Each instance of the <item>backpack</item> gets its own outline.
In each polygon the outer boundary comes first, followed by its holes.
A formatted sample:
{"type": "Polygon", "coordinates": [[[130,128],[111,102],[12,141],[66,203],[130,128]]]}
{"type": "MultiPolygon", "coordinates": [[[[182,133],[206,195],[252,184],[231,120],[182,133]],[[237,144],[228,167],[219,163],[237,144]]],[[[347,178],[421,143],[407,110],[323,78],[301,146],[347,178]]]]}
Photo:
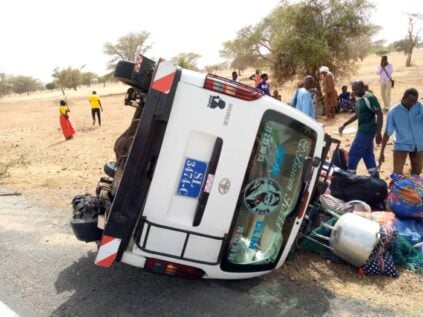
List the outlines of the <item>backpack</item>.
{"type": "Polygon", "coordinates": [[[374,210],[385,210],[385,200],[388,196],[387,183],[383,180],[376,177],[357,175],[340,170],[333,172],[331,186],[331,194],[335,197],[347,202],[353,200],[360,200],[366,202],[374,210]]]}

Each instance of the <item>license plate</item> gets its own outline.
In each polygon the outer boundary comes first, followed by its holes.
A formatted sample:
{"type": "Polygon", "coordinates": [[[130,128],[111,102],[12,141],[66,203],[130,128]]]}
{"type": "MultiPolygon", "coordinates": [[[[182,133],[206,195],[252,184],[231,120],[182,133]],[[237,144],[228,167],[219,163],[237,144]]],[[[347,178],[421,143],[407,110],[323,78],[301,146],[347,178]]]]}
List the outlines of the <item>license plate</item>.
{"type": "Polygon", "coordinates": [[[185,161],[177,192],[178,195],[194,198],[198,198],[204,180],[207,167],[207,164],[204,162],[190,158],[187,158],[185,161]]]}

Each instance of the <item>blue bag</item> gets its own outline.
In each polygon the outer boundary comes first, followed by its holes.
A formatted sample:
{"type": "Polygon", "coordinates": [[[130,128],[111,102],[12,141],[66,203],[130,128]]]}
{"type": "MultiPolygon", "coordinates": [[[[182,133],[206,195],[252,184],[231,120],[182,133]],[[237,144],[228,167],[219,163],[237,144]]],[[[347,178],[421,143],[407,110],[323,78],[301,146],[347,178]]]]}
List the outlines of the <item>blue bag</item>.
{"type": "Polygon", "coordinates": [[[418,175],[414,175],[407,177],[393,173],[391,176],[392,181],[390,185],[390,193],[388,197],[388,204],[390,208],[398,217],[411,218],[423,218],[423,178],[418,175]]]}

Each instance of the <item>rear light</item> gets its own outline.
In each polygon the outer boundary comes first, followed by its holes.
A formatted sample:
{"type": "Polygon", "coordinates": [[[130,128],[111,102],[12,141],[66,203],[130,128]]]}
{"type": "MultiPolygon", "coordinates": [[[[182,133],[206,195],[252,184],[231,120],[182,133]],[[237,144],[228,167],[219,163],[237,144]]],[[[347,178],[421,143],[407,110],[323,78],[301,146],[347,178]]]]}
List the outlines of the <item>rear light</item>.
{"type": "Polygon", "coordinates": [[[179,277],[190,279],[200,278],[204,275],[204,271],[200,269],[192,267],[170,262],[156,259],[152,258],[147,258],[144,268],[147,271],[179,277]]]}
{"type": "Polygon", "coordinates": [[[208,74],[205,81],[204,88],[221,93],[239,98],[245,100],[252,101],[261,98],[264,94],[262,91],[252,87],[221,77],[212,74],[208,74]]]}

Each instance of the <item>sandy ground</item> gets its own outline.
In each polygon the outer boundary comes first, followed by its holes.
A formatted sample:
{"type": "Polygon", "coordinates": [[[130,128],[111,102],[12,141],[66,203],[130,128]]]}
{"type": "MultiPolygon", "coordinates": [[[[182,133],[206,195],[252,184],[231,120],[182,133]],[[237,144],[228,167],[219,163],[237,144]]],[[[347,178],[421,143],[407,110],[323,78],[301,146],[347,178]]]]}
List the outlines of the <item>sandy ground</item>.
{"type": "MultiPolygon", "coordinates": [[[[77,91],[66,91],[71,110],[70,119],[76,131],[74,139],[65,142],[59,126],[58,101],[61,97],[60,92],[38,93],[27,96],[13,96],[0,99],[0,186],[20,192],[35,200],[46,202],[52,206],[63,208],[71,213],[70,202],[74,195],[87,192],[93,194],[98,180],[103,174],[103,165],[106,161],[114,159],[113,146],[115,140],[128,126],[135,109],[123,105],[123,93],[127,90],[125,85],[115,84],[104,88],[100,86],[81,88],[77,91]],[[101,127],[92,125],[87,95],[94,89],[100,94],[104,110],[102,117],[103,123],[101,127]]],[[[316,281],[338,293],[360,299],[367,299],[371,305],[388,307],[397,310],[399,315],[419,316],[423,310],[423,277],[402,270],[400,278],[394,279],[381,277],[360,279],[355,269],[348,266],[328,263],[316,256],[307,254],[299,254],[285,267],[292,272],[293,279],[308,279],[316,281]]],[[[392,92],[392,103],[397,103],[406,88],[414,87],[423,93],[423,50],[417,50],[414,55],[414,67],[404,68],[405,57],[400,53],[390,54],[389,59],[394,64],[396,86],[392,92]]],[[[376,96],[380,98],[378,80],[375,70],[380,59],[376,56],[370,56],[357,64],[357,73],[350,78],[337,81],[337,89],[355,79],[361,79],[368,83],[376,96]]],[[[333,136],[342,139],[342,147],[348,149],[354,137],[354,133],[338,136],[337,129],[351,114],[339,114],[334,120],[324,121],[326,131],[333,136]]],[[[387,161],[382,167],[381,176],[388,181],[392,169],[391,144],[385,154],[387,161]]],[[[294,83],[288,83],[279,88],[284,101],[288,101],[294,90],[294,83]]],[[[240,80],[247,82],[250,74],[246,71],[240,80]]],[[[364,166],[360,163],[359,171],[364,172],[364,166]]],[[[379,148],[375,150],[378,157],[379,148]]]]}

